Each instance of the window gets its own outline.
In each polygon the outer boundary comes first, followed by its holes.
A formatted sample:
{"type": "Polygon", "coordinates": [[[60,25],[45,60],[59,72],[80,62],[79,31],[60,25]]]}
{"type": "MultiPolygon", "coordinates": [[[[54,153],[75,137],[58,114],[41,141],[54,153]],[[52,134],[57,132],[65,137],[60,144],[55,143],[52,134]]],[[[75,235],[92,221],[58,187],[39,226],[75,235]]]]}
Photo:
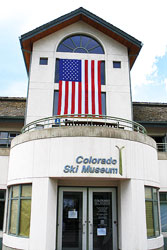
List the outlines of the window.
{"type": "Polygon", "coordinates": [[[164,193],[160,193],[160,204],[161,220],[161,226],[162,232],[167,232],[167,193],[163,192],[164,193]]]}
{"type": "Polygon", "coordinates": [[[0,190],[0,231],[4,230],[3,229],[3,225],[4,213],[5,199],[5,190],[0,190]]]}
{"type": "MultiPolygon", "coordinates": [[[[100,65],[101,79],[101,85],[105,85],[105,62],[103,61],[102,60],[100,65]]],[[[55,83],[59,83],[59,64],[60,60],[58,59],[56,59],[55,70],[55,83]]]]}
{"type": "Polygon", "coordinates": [[[100,54],[104,54],[104,51],[102,47],[99,42],[98,42],[94,39],[91,37],[84,35],[75,35],[64,39],[59,45],[57,49],[57,52],[62,52],[79,53],[83,53],[100,54]]]}
{"type": "Polygon", "coordinates": [[[106,115],[106,93],[104,92],[102,92],[101,95],[102,109],[102,115],[106,115]]]}
{"type": "Polygon", "coordinates": [[[121,62],[119,61],[113,61],[113,68],[121,68],[121,62]]]}
{"type": "Polygon", "coordinates": [[[20,134],[21,133],[15,132],[6,132],[2,131],[4,132],[0,132],[0,147],[10,147],[11,141],[13,138],[20,134]]]}
{"type": "Polygon", "coordinates": [[[24,184],[26,185],[21,185],[11,186],[9,189],[8,208],[8,233],[14,235],[18,236],[29,237],[30,225],[31,205],[31,199],[32,185],[28,184],[24,184]]]}
{"type": "Polygon", "coordinates": [[[147,236],[148,238],[152,237],[156,237],[160,235],[159,222],[158,202],[158,192],[156,188],[149,187],[145,187],[145,198],[146,210],[146,214],[147,232],[147,236]]]}
{"type": "MultiPolygon", "coordinates": [[[[53,115],[57,115],[58,109],[58,105],[59,91],[55,90],[57,91],[54,91],[54,98],[53,115]]],[[[106,115],[106,94],[105,92],[101,92],[102,109],[102,115],[106,115]]]]}
{"type": "Polygon", "coordinates": [[[42,65],[48,65],[48,58],[40,58],[39,64],[42,65]]]}

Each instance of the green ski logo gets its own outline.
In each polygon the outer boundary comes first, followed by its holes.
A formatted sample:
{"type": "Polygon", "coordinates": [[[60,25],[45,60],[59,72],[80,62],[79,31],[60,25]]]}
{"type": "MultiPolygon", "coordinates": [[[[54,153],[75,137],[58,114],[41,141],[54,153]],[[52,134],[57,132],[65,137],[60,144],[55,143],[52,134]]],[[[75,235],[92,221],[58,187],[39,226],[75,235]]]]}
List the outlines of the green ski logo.
{"type": "Polygon", "coordinates": [[[117,146],[115,147],[118,148],[119,154],[119,174],[122,175],[123,175],[122,162],[122,151],[125,147],[124,146],[120,148],[117,146]]]}

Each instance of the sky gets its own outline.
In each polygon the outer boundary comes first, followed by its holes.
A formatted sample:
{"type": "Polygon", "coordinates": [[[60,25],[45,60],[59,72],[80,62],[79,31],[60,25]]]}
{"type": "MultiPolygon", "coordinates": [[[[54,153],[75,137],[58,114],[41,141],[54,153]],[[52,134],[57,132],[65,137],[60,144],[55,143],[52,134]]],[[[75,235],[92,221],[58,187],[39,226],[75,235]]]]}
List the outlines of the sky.
{"type": "Polygon", "coordinates": [[[167,1],[165,0],[116,0],[105,0],[101,1],[89,0],[49,0],[45,1],[33,0],[26,1],[20,0],[6,0],[1,2],[0,15],[0,96],[27,97],[27,89],[28,79],[22,54],[19,39],[21,35],[80,7],[83,7],[142,42],[143,46],[139,55],[131,71],[132,97],[133,101],[148,102],[167,102],[167,10],[167,1]]]}

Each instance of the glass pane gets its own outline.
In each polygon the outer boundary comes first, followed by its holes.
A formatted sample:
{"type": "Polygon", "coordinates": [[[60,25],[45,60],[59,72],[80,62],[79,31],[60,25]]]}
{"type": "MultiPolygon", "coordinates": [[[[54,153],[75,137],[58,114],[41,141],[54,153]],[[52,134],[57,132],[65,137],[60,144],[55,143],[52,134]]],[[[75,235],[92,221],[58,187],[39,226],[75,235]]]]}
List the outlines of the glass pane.
{"type": "Polygon", "coordinates": [[[157,189],[153,188],[153,199],[156,200],[157,200],[157,189]]]}
{"type": "Polygon", "coordinates": [[[22,185],[22,191],[21,196],[24,197],[31,197],[32,189],[32,185],[22,185]]]}
{"type": "Polygon", "coordinates": [[[0,190],[0,199],[5,199],[5,190],[0,190]]]}
{"type": "Polygon", "coordinates": [[[4,201],[0,201],[0,230],[3,230],[3,226],[4,212],[4,208],[5,202],[4,201]]]}
{"type": "Polygon", "coordinates": [[[153,205],[151,201],[146,201],[146,215],[147,231],[147,236],[150,237],[154,236],[154,231],[153,216],[153,205]]]}
{"type": "Polygon", "coordinates": [[[77,53],[88,53],[86,49],[82,48],[77,48],[77,50],[76,48],[74,52],[77,53]]]}
{"type": "Polygon", "coordinates": [[[54,91],[54,104],[53,111],[53,115],[57,115],[58,109],[58,101],[59,95],[59,91],[54,91]]]}
{"type": "Polygon", "coordinates": [[[101,61],[101,85],[105,85],[105,62],[103,61],[101,61]]]}
{"type": "Polygon", "coordinates": [[[71,38],[76,46],[76,47],[80,47],[81,39],[80,40],[80,35],[76,35],[78,36],[72,36],[71,38]]]}
{"type": "Polygon", "coordinates": [[[56,59],[55,72],[55,83],[59,83],[59,59],[56,59]]]}
{"type": "Polygon", "coordinates": [[[62,249],[65,250],[81,250],[82,248],[82,193],[78,192],[64,192],[63,199],[63,218],[62,245],[62,249]]]}
{"type": "Polygon", "coordinates": [[[159,236],[160,232],[159,225],[159,221],[158,206],[158,202],[154,202],[154,218],[155,232],[155,236],[159,236]]]}
{"type": "Polygon", "coordinates": [[[86,48],[88,44],[91,40],[91,38],[87,36],[82,36],[82,47],[86,48]]]}
{"type": "Polygon", "coordinates": [[[2,139],[7,138],[8,138],[8,132],[0,132],[0,138],[4,138],[2,139]]]}
{"type": "Polygon", "coordinates": [[[30,223],[31,207],[31,200],[21,200],[20,217],[20,230],[19,235],[28,237],[29,236],[30,228],[30,223]]]}
{"type": "Polygon", "coordinates": [[[112,202],[111,196],[112,198],[112,193],[108,193],[94,192],[93,195],[93,249],[96,250],[112,250],[112,202]]]}
{"type": "Polygon", "coordinates": [[[62,44],[61,43],[58,47],[57,51],[60,52],[72,52],[73,50],[68,48],[62,44]]]}
{"type": "Polygon", "coordinates": [[[145,198],[148,199],[152,199],[152,188],[149,187],[145,187],[145,198]]]}
{"type": "Polygon", "coordinates": [[[160,204],[161,219],[161,226],[162,232],[167,232],[167,204],[163,203],[160,204]]]}
{"type": "Polygon", "coordinates": [[[167,193],[160,193],[160,201],[167,201],[167,193]]]}
{"type": "Polygon", "coordinates": [[[48,63],[48,58],[40,58],[40,65],[47,65],[48,63]]]}
{"type": "Polygon", "coordinates": [[[12,234],[16,234],[17,227],[17,223],[18,207],[18,200],[12,200],[11,203],[11,213],[10,217],[11,215],[10,220],[10,228],[9,232],[12,234]]]}
{"type": "Polygon", "coordinates": [[[98,42],[93,39],[91,39],[91,40],[88,44],[86,48],[89,50],[93,49],[93,48],[98,46],[100,44],[98,42]]]}
{"type": "Polygon", "coordinates": [[[113,68],[121,68],[121,62],[113,62],[113,68]]]}
{"type": "Polygon", "coordinates": [[[12,198],[15,198],[19,196],[19,193],[20,187],[18,184],[17,186],[13,186],[12,189],[13,189],[12,194],[12,198]]]}
{"type": "Polygon", "coordinates": [[[73,49],[76,47],[72,41],[72,39],[68,38],[67,39],[63,41],[63,45],[64,44],[72,48],[73,49]]]}
{"type": "Polygon", "coordinates": [[[102,47],[100,46],[97,47],[91,50],[89,50],[89,53],[96,54],[104,54],[104,51],[102,47]]]}
{"type": "Polygon", "coordinates": [[[106,93],[103,93],[102,91],[101,95],[102,107],[102,115],[106,115],[106,93]]]}

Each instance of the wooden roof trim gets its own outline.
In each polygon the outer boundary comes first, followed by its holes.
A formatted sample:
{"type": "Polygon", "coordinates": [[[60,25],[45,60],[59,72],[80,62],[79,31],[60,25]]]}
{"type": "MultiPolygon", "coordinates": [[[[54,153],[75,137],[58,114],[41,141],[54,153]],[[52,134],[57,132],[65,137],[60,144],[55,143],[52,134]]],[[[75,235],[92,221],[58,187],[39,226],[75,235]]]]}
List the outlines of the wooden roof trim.
{"type": "Polygon", "coordinates": [[[85,9],[81,7],[82,8],[80,8],[69,13],[56,19],[37,28],[21,36],[20,41],[23,54],[27,70],[29,73],[30,61],[30,53],[32,50],[32,44],[36,41],[51,34],[76,22],[80,20],[84,21],[85,22],[109,36],[120,43],[127,47],[130,57],[130,67],[131,69],[139,53],[142,46],[142,43],[133,37],[121,30],[109,23],[90,12],[85,9]]]}

